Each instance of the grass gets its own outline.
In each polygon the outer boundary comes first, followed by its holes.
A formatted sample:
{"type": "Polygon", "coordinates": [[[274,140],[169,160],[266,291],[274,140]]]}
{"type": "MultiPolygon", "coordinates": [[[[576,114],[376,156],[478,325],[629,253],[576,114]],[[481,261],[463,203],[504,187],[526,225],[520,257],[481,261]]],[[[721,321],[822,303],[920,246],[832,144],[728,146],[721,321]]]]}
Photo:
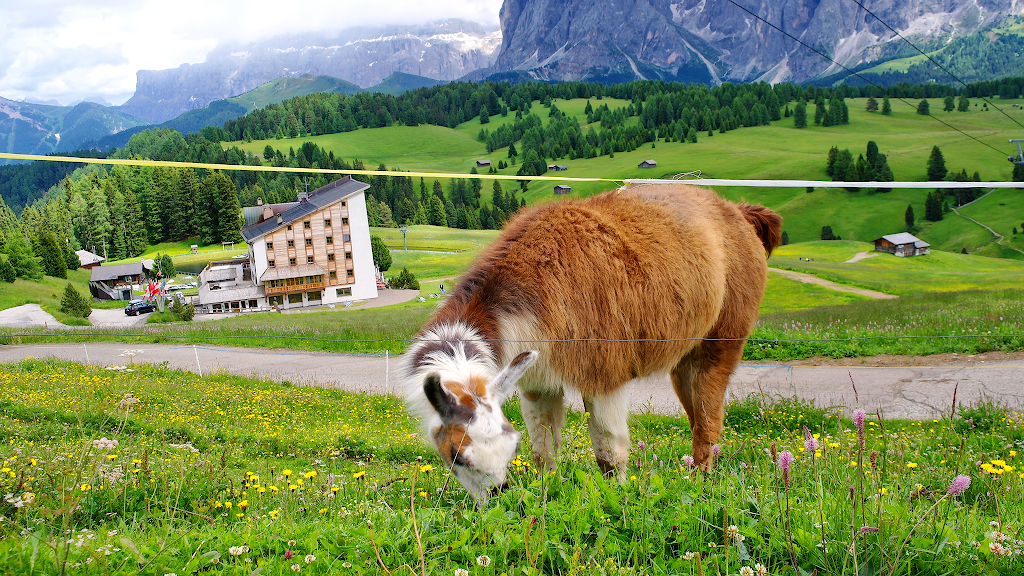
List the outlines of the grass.
{"type": "Polygon", "coordinates": [[[843,263],[858,252],[874,250],[872,244],[842,240],[811,242],[781,246],[768,261],[770,266],[810,273],[834,281],[903,296],[926,292],[946,292],[976,290],[1020,289],[1024,270],[1024,263],[1014,260],[951,253],[934,250],[928,255],[903,258],[883,253],[851,264],[843,263]]]}
{"type": "MultiPolygon", "coordinates": [[[[479,511],[420,436],[398,399],[288,386],[223,375],[206,377],[137,364],[113,371],[50,361],[32,360],[0,367],[1,491],[0,560],[7,574],[251,574],[368,574],[412,572],[490,574],[733,574],[762,565],[770,574],[1016,574],[1024,568],[1020,555],[997,556],[994,543],[1016,548],[1014,531],[1024,520],[1020,412],[989,404],[962,407],[951,419],[911,422],[870,418],[863,434],[837,412],[794,400],[737,400],[728,404],[720,457],[713,472],[704,474],[684,465],[691,438],[684,418],[644,414],[630,416],[634,447],[624,483],[606,481],[598,472],[589,443],[586,414],[569,412],[558,468],[550,474],[537,471],[525,456],[513,460],[509,488],[479,511]],[[795,453],[786,482],[770,453],[795,453]],[[946,494],[952,477],[970,476],[970,487],[959,496],[946,494]],[[804,425],[814,434],[818,452],[805,451],[804,425]],[[124,411],[126,393],[139,401],[124,411]]],[[[515,399],[504,408],[515,427],[524,429],[515,399]]]]}
{"type": "Polygon", "coordinates": [[[33,303],[39,304],[43,310],[53,315],[62,323],[70,325],[88,325],[88,323],[60,312],[59,310],[64,291],[69,282],[84,296],[89,297],[89,289],[88,282],[90,275],[90,271],[81,269],[68,272],[68,279],[62,279],[44,275],[40,280],[36,281],[19,278],[12,284],[4,282],[0,285],[0,311],[26,304],[33,303]]]}
{"type": "MultiPolygon", "coordinates": [[[[658,141],[655,149],[646,144],[636,151],[591,159],[560,159],[570,170],[558,174],[566,177],[653,178],[699,170],[706,176],[726,178],[827,180],[824,163],[829,147],[849,148],[855,156],[863,152],[868,140],[875,140],[899,180],[926,180],[926,161],[933,145],[941,147],[950,171],[979,171],[984,180],[1010,180],[1013,165],[1006,161],[1007,141],[1019,128],[1002,114],[972,106],[970,112],[941,112],[941,99],[931,99],[931,107],[943,121],[1006,153],[998,153],[926,116],[916,114],[916,100],[909,106],[895,100],[891,117],[865,111],[865,99],[849,99],[851,124],[833,127],[812,126],[802,130],[793,129],[791,118],[777,121],[768,126],[744,128],[709,137],[702,133],[697,144],[658,141]],[[660,169],[653,171],[636,168],[646,158],[658,159],[660,169]]],[[[819,239],[821,227],[829,224],[842,238],[865,241],[903,230],[903,214],[910,203],[921,220],[927,190],[894,190],[888,194],[819,189],[808,195],[803,189],[723,188],[718,191],[727,197],[762,203],[778,211],[785,219],[785,228],[794,243],[819,239]]],[[[476,159],[489,158],[496,167],[498,160],[507,159],[506,148],[489,154],[475,138],[482,125],[473,119],[452,130],[435,127],[398,127],[358,130],[354,132],[321,137],[241,143],[245,149],[260,153],[267,143],[278,148],[298,145],[310,139],[343,157],[355,157],[405,169],[467,173],[476,159]]],[[[929,227],[922,228],[922,238],[940,248],[957,251],[963,246],[942,226],[936,226],[934,242],[929,227]]],[[[531,183],[525,198],[531,203],[551,201],[554,182],[531,183]]],[[[612,188],[616,184],[573,182],[573,196],[585,196],[612,188]]],[[[556,105],[586,123],[582,112],[586,100],[556,101],[556,105]]],[[[1023,100],[994,100],[1010,115],[1024,121],[1024,111],[1010,106],[1023,100]]],[[[975,210],[998,212],[999,197],[983,199],[971,208],[975,210]]],[[[492,117],[490,129],[511,118],[492,117]]],[[[534,110],[546,120],[546,109],[535,103],[534,110]]],[[[499,173],[514,174],[518,167],[512,166],[499,173]]],[[[970,241],[983,241],[986,236],[974,234],[970,241]]],[[[1006,217],[1024,221],[1024,213],[1006,217]]],[[[626,104],[605,99],[613,107],[626,104]]]]}

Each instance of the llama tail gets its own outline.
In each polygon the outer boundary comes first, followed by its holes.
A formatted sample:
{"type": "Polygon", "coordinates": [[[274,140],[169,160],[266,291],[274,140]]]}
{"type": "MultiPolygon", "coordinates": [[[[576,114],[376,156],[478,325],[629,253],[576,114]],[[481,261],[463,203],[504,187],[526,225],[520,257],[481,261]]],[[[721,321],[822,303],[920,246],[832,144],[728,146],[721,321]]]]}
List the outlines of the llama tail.
{"type": "Polygon", "coordinates": [[[767,253],[770,256],[774,249],[780,245],[781,241],[781,236],[782,218],[777,214],[768,208],[759,205],[741,204],[739,207],[747,221],[753,226],[767,253]]]}

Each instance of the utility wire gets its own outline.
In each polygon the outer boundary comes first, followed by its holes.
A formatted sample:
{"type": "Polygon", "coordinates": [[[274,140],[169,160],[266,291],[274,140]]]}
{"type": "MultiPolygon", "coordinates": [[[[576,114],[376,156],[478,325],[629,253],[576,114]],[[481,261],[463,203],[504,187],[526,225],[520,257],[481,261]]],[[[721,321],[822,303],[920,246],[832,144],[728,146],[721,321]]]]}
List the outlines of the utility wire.
{"type": "MultiPolygon", "coordinates": [[[[868,9],[858,0],[851,0],[867,13],[926,58],[936,66],[966,88],[969,86],[962,80],[944,67],[930,55],[924,52],[890,25],[868,9]]],[[[1021,123],[983,96],[979,96],[985,103],[990,105],[1020,127],[1024,129],[1024,124],[1021,123]]]]}
{"type": "MultiPolygon", "coordinates": [[[[862,76],[856,72],[834,60],[820,51],[807,44],[738,3],[734,0],[727,0],[733,5],[760,21],[818,55],[867,83],[878,88],[887,94],[888,89],[862,76]]],[[[986,147],[990,148],[1000,154],[1001,156],[1006,157],[1006,153],[982,141],[975,137],[929,113],[928,116],[937,121],[986,147]]],[[[912,108],[917,108],[913,104],[901,97],[897,96],[895,98],[912,108]]]]}

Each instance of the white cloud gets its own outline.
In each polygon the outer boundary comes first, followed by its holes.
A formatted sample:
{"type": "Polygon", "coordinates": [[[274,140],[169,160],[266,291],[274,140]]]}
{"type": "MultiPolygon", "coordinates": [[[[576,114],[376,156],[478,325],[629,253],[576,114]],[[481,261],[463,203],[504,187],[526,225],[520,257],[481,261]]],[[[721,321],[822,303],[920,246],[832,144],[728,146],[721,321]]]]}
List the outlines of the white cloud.
{"type": "Polygon", "coordinates": [[[120,104],[135,92],[135,72],[141,69],[165,69],[204,61],[208,52],[220,43],[252,41],[273,36],[311,32],[328,32],[356,26],[384,24],[412,24],[447,18],[461,18],[496,27],[501,0],[459,0],[445,1],[387,0],[376,3],[352,0],[318,0],[225,2],[221,0],[35,0],[26,3],[4,2],[0,6],[0,96],[15,99],[33,98],[42,100],[55,99],[64,104],[96,95],[120,104]]]}

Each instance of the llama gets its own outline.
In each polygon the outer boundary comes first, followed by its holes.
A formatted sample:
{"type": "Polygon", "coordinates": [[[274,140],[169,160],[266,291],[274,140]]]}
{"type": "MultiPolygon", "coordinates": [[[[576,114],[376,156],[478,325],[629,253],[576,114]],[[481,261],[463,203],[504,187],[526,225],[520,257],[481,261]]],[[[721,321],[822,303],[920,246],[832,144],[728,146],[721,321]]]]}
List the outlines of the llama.
{"type": "Polygon", "coordinates": [[[468,270],[414,340],[403,360],[407,405],[463,487],[482,505],[490,493],[505,486],[508,463],[515,457],[521,436],[503,415],[501,406],[517,387],[532,444],[534,461],[540,469],[553,469],[564,422],[563,388],[578,389],[590,415],[589,430],[597,462],[603,473],[624,479],[629,450],[627,381],[654,374],[667,372],[690,421],[695,465],[707,468],[711,465],[710,450],[722,431],[725,390],[756,320],[767,277],[766,257],[780,242],[781,217],[760,205],[734,204],[705,189],[682,184],[653,184],[626,187],[582,200],[555,202],[519,213],[468,270]]]}

